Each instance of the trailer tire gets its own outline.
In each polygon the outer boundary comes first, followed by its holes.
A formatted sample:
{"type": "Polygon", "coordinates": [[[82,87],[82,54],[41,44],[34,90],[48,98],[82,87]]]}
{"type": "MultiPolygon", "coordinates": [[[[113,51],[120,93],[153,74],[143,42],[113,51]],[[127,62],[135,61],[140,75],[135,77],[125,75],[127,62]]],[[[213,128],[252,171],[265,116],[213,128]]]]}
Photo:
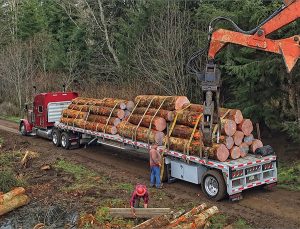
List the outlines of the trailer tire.
{"type": "Polygon", "coordinates": [[[69,149],[70,147],[70,136],[68,132],[63,132],[61,135],[61,146],[65,149],[69,149]]]}
{"type": "Polygon", "coordinates": [[[52,143],[56,146],[58,147],[61,146],[61,133],[58,129],[54,129],[52,133],[52,143]]]}
{"type": "Polygon", "coordinates": [[[25,122],[21,122],[19,128],[19,132],[20,130],[21,135],[26,136],[28,135],[28,132],[26,131],[26,127],[24,123],[25,122]]]}
{"type": "Polygon", "coordinates": [[[212,200],[218,201],[222,199],[226,196],[226,186],[222,173],[216,170],[209,170],[205,172],[202,179],[202,185],[201,183],[202,190],[209,199],[214,199],[212,200]]]}

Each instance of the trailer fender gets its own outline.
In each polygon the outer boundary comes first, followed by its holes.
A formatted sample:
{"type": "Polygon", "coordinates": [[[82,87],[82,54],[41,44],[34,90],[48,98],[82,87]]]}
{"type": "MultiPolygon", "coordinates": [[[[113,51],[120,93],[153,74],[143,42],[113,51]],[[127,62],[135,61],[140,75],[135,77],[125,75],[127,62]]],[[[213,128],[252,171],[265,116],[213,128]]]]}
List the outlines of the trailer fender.
{"type": "Polygon", "coordinates": [[[26,119],[22,119],[20,120],[19,129],[20,133],[21,131],[22,126],[26,127],[25,128],[26,133],[31,133],[32,131],[33,125],[29,123],[30,122],[26,119]]]}

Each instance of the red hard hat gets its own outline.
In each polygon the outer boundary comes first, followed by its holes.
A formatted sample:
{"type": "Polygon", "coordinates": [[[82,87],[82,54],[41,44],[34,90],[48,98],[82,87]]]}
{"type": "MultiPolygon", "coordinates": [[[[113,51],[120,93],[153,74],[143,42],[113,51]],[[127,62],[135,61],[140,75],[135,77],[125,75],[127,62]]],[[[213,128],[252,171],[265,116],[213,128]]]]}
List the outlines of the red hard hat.
{"type": "Polygon", "coordinates": [[[143,186],[139,186],[136,188],[136,192],[138,196],[144,196],[146,192],[146,190],[143,186]]]}

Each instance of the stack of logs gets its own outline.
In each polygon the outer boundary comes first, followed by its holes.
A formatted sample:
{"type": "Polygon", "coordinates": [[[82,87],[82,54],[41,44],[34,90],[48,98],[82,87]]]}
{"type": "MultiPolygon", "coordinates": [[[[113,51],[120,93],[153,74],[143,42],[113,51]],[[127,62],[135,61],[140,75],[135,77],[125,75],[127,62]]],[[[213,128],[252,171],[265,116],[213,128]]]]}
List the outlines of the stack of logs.
{"type": "Polygon", "coordinates": [[[119,134],[125,137],[129,138],[133,138],[134,140],[152,143],[157,143],[160,145],[162,144],[166,131],[167,126],[167,122],[173,121],[174,117],[174,111],[182,109],[184,105],[186,105],[190,103],[186,96],[168,96],[146,95],[140,95],[135,98],[135,102],[136,106],[132,113],[127,119],[122,122],[117,126],[119,134]]]}
{"type": "Polygon", "coordinates": [[[121,99],[108,98],[102,99],[83,98],[81,97],[74,99],[67,109],[63,111],[61,122],[68,125],[71,125],[85,129],[112,134],[115,134],[138,141],[149,143],[156,143],[160,145],[164,145],[169,149],[193,155],[203,155],[207,154],[209,158],[224,162],[228,159],[237,159],[241,157],[245,157],[249,151],[254,153],[256,149],[263,146],[261,141],[253,137],[252,133],[253,129],[253,125],[250,119],[244,119],[241,110],[221,108],[219,110],[219,116],[221,117],[220,130],[218,130],[217,120],[214,120],[213,133],[213,144],[209,146],[202,141],[203,135],[200,130],[201,126],[203,110],[203,105],[191,104],[186,96],[168,96],[146,95],[140,95],[135,98],[134,102],[121,99]],[[168,123],[171,128],[167,131],[168,123]]]}
{"type": "Polygon", "coordinates": [[[200,228],[209,228],[211,224],[210,223],[210,218],[214,215],[219,213],[219,209],[215,206],[208,208],[206,204],[204,203],[203,203],[184,214],[178,217],[172,219],[172,215],[163,215],[152,218],[134,227],[134,229],[159,228],[170,228],[168,229],[175,228],[181,229],[200,228]]]}
{"type": "Polygon", "coordinates": [[[72,125],[77,127],[94,131],[104,132],[110,134],[117,134],[117,130],[116,126],[124,119],[128,116],[134,107],[133,101],[129,101],[121,99],[109,98],[99,99],[85,98],[79,97],[72,100],[72,102],[67,109],[64,110],[62,114],[61,122],[68,125],[72,125]]]}
{"type": "MultiPolygon", "coordinates": [[[[214,124],[213,129],[213,146],[207,147],[202,141],[203,137],[200,128],[202,119],[203,105],[191,104],[184,107],[183,110],[177,112],[176,124],[173,129],[170,136],[165,138],[165,142],[169,145],[170,149],[188,153],[191,154],[199,154],[201,150],[207,153],[210,158],[220,161],[226,161],[228,158],[233,159],[237,159],[241,157],[245,157],[249,151],[254,153],[256,149],[263,146],[261,141],[254,138],[252,133],[253,129],[253,125],[250,119],[244,119],[240,110],[232,109],[220,108],[219,113],[221,118],[220,133],[219,138],[217,124],[214,124]]],[[[213,123],[217,123],[216,119],[213,123]]]]}
{"type": "Polygon", "coordinates": [[[17,208],[27,204],[29,203],[29,198],[25,193],[25,189],[22,187],[18,187],[4,194],[1,194],[0,192],[0,216],[5,214],[17,208]]]}

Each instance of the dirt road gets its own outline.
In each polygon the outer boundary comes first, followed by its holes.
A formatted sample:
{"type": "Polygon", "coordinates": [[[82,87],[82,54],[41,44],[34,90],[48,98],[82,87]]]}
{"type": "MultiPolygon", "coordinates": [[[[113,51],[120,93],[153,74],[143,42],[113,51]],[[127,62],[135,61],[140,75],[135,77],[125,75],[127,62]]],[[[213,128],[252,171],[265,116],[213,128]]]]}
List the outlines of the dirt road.
{"type": "MultiPolygon", "coordinates": [[[[172,184],[165,184],[165,194],[172,197],[173,203],[162,203],[171,206],[176,206],[176,203],[186,202],[195,204],[205,202],[218,206],[225,214],[235,217],[241,217],[245,219],[252,225],[258,228],[300,228],[300,220],[299,216],[300,208],[300,192],[289,191],[275,187],[271,192],[260,188],[247,191],[243,194],[244,199],[238,202],[232,203],[227,200],[215,203],[208,201],[201,192],[200,186],[180,181],[172,184]]],[[[54,147],[50,141],[34,137],[24,137],[16,134],[17,125],[6,121],[0,120],[0,137],[8,141],[12,144],[18,144],[27,149],[48,153],[54,155],[63,155],[71,160],[82,163],[86,166],[96,171],[103,172],[128,182],[142,182],[148,185],[149,179],[149,170],[147,156],[136,152],[127,152],[110,148],[105,146],[92,146],[86,149],[83,148],[69,151],[54,147]]]]}

